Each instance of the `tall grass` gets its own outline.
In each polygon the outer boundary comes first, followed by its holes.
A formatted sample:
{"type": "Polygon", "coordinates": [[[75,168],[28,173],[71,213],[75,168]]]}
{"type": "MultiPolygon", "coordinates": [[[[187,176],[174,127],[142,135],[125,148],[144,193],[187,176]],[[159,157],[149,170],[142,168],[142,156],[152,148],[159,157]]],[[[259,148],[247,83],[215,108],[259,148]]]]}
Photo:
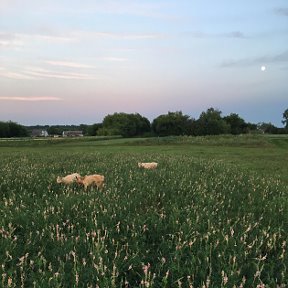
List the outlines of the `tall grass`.
{"type": "Polygon", "coordinates": [[[162,153],[153,154],[116,152],[110,153],[66,151],[27,151],[1,154],[0,171],[0,262],[1,287],[280,287],[286,287],[288,258],[286,250],[287,242],[288,205],[287,188],[281,181],[241,171],[214,160],[201,160],[187,156],[162,153]],[[77,171],[82,174],[100,173],[106,176],[106,188],[103,193],[93,188],[86,192],[75,184],[69,187],[57,184],[56,177],[77,171]],[[152,171],[138,169],[137,161],[159,161],[159,169],[152,171]]]}
{"type": "MultiPolygon", "coordinates": [[[[245,147],[270,147],[272,146],[271,142],[270,137],[266,137],[263,135],[244,134],[242,135],[222,135],[200,136],[176,136],[158,137],[142,139],[138,139],[138,144],[143,145],[143,144],[150,145],[194,145],[217,146],[245,147]]],[[[284,135],[281,140],[287,140],[284,135]]],[[[136,140],[131,144],[135,145],[136,140]]]]}

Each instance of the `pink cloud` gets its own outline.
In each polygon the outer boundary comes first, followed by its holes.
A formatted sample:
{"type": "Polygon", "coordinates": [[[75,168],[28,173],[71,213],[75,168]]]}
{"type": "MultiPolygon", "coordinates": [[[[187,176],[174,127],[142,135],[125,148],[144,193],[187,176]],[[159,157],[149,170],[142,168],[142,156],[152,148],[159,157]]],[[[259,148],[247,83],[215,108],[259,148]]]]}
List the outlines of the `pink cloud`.
{"type": "Polygon", "coordinates": [[[0,102],[1,100],[6,101],[29,101],[33,102],[42,101],[58,101],[62,100],[61,98],[57,97],[0,97],[0,102]]]}
{"type": "Polygon", "coordinates": [[[94,66],[80,63],[73,62],[67,61],[46,61],[44,62],[50,65],[56,66],[60,66],[72,68],[94,68],[94,66]]]}

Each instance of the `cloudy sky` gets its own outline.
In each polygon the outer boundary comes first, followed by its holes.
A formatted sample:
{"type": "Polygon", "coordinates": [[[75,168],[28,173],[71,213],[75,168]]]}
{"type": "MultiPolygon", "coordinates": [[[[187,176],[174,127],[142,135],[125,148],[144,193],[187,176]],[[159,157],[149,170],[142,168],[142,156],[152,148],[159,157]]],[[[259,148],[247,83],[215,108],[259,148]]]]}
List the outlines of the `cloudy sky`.
{"type": "Polygon", "coordinates": [[[284,127],[281,123],[283,112],[288,106],[288,0],[237,0],[203,0],[199,1],[185,0],[13,0],[0,0],[0,121],[11,120],[25,125],[44,124],[90,124],[102,121],[104,116],[116,112],[139,113],[151,120],[160,115],[180,110],[194,118],[198,118],[201,112],[211,107],[221,110],[224,116],[234,112],[250,123],[270,122],[279,127],[284,127]]]}

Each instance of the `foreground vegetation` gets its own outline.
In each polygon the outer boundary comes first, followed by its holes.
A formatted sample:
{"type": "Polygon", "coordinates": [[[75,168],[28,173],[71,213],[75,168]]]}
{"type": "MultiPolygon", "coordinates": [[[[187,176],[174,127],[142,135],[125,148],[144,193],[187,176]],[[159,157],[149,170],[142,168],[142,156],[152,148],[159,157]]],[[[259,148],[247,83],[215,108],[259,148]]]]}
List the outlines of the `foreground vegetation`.
{"type": "Polygon", "coordinates": [[[234,287],[287,287],[288,261],[287,251],[288,195],[287,183],[285,178],[288,146],[287,137],[282,138],[248,137],[244,138],[224,137],[135,139],[131,140],[121,139],[107,140],[79,139],[75,141],[28,141],[23,148],[20,142],[0,142],[0,202],[0,262],[1,287],[234,287]],[[63,175],[77,171],[82,174],[99,173],[106,175],[106,188],[104,192],[93,189],[86,192],[76,185],[69,187],[58,185],[55,180],[58,175],[63,175]],[[137,161],[159,161],[159,169],[151,172],[137,169],[137,161]]]}

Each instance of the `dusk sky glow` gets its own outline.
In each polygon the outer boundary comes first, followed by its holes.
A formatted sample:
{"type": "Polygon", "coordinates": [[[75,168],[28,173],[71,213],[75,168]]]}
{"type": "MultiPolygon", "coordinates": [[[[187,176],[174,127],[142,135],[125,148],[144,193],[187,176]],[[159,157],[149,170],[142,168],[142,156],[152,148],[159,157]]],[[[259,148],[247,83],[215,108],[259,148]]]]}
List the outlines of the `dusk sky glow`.
{"type": "Polygon", "coordinates": [[[14,121],[24,125],[49,124],[89,124],[101,122],[106,115],[116,112],[139,113],[151,121],[159,115],[181,110],[185,114],[197,119],[201,113],[211,107],[221,110],[223,116],[236,113],[246,121],[254,123],[269,122],[279,127],[283,127],[281,121],[284,110],[288,108],[288,0],[256,0],[252,1],[206,0],[202,1],[180,0],[110,0],[106,1],[90,0],[79,1],[73,0],[0,0],[0,121],[14,121]]]}

